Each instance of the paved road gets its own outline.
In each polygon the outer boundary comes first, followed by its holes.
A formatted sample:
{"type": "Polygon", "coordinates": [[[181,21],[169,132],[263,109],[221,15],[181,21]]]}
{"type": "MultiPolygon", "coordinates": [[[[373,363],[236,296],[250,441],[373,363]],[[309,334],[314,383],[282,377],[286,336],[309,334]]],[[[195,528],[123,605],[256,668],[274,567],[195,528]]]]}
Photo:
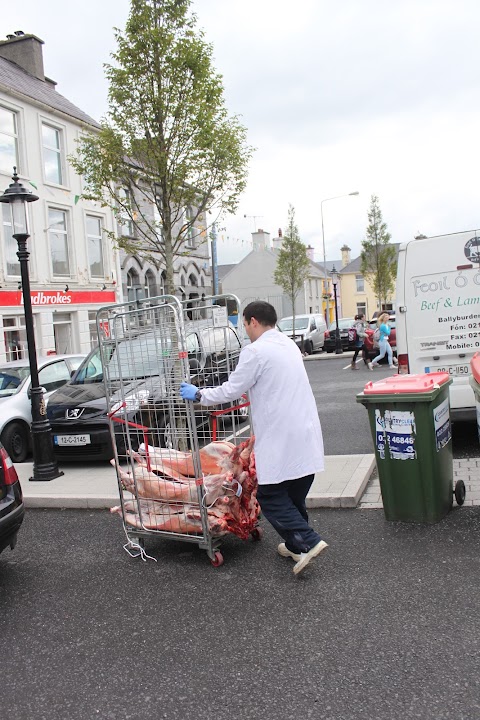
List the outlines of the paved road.
{"type": "Polygon", "coordinates": [[[233,538],[224,543],[225,565],[215,570],[208,565],[205,553],[187,544],[160,542],[148,547],[159,563],[130,559],[122,549],[123,536],[119,520],[102,512],[29,511],[16,551],[0,555],[0,583],[2,602],[2,717],[23,720],[157,720],[213,720],[300,720],[471,720],[480,716],[480,652],[480,508],[462,508],[434,527],[387,524],[381,511],[312,511],[311,517],[332,547],[309,573],[294,579],[291,561],[275,555],[277,537],[269,527],[261,543],[243,543],[233,538]]]}
{"type": "MultiPolygon", "coordinates": [[[[315,395],[323,432],[326,454],[331,455],[374,453],[368,421],[368,414],[363,405],[356,403],[355,396],[362,391],[366,382],[389,376],[391,372],[387,366],[380,366],[371,372],[361,363],[358,371],[352,371],[349,367],[352,358],[340,357],[317,361],[311,360],[304,363],[315,395]]],[[[453,428],[453,449],[455,458],[480,457],[480,447],[476,424],[472,423],[454,423],[453,428]]]]}

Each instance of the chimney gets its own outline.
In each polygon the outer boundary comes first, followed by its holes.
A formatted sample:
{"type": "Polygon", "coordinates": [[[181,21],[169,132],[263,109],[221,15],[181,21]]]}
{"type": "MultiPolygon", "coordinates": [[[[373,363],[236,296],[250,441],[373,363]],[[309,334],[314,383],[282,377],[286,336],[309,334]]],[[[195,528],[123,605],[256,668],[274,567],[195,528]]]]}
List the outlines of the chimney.
{"type": "Polygon", "coordinates": [[[310,245],[308,245],[306,249],[306,253],[309,260],[314,261],[314,248],[310,245]]]}
{"type": "Polygon", "coordinates": [[[351,249],[345,244],[341,249],[342,257],[342,267],[346,267],[351,262],[351,258],[350,253],[351,253],[351,249]]]}
{"type": "Polygon", "coordinates": [[[279,250],[282,248],[283,242],[283,235],[282,230],[280,227],[278,230],[278,236],[272,239],[272,248],[275,250],[279,250]]]}
{"type": "Polygon", "coordinates": [[[7,35],[7,40],[0,41],[0,57],[8,60],[16,64],[28,73],[40,80],[45,81],[42,45],[45,43],[37,37],[19,30],[12,35],[7,35]]]}
{"type": "Polygon", "coordinates": [[[252,233],[253,250],[256,251],[268,249],[270,248],[270,234],[262,229],[258,229],[256,232],[252,233]]]}

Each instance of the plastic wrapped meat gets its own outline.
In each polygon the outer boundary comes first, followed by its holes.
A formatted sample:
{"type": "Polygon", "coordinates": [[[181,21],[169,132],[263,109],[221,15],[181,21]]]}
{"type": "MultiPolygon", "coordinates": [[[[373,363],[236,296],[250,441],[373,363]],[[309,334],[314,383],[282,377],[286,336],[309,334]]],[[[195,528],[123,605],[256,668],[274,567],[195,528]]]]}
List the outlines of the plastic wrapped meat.
{"type": "MultiPolygon", "coordinates": [[[[204,486],[200,495],[206,507],[210,534],[217,536],[232,533],[246,540],[258,523],[259,507],[256,499],[257,483],[254,456],[254,436],[237,446],[226,442],[211,443],[199,452],[203,475],[196,479],[192,473],[194,465],[191,453],[177,453],[173,451],[148,448],[148,464],[146,457],[138,452],[132,455],[133,466],[130,472],[117,467],[118,474],[125,490],[133,495],[136,500],[124,502],[124,519],[126,524],[140,528],[187,534],[202,533],[202,525],[198,486],[204,486]],[[217,471],[208,473],[207,469],[217,471]]],[[[120,506],[111,511],[123,514],[120,506]]]]}

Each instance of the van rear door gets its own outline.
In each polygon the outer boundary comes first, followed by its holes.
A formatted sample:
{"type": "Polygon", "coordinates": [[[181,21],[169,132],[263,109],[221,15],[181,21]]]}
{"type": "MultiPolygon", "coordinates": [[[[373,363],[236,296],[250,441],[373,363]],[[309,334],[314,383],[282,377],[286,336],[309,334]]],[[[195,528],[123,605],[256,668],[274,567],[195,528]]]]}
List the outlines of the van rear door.
{"type": "Polygon", "coordinates": [[[400,250],[399,259],[397,305],[397,351],[399,355],[408,354],[409,373],[433,372],[441,370],[449,373],[453,380],[450,390],[450,403],[454,416],[457,409],[457,419],[465,411],[465,417],[474,417],[474,395],[468,381],[470,359],[480,348],[480,231],[471,231],[411,241],[400,250]]]}

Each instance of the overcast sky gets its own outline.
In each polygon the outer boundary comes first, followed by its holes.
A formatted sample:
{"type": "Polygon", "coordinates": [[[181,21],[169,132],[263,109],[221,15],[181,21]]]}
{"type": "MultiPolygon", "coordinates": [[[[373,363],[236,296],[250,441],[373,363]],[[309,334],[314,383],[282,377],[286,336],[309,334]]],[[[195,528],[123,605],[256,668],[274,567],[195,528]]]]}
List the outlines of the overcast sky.
{"type": "MultiPolygon", "coordinates": [[[[199,24],[214,47],[215,66],[223,75],[229,113],[240,114],[249,134],[249,143],[257,149],[251,164],[248,186],[235,217],[226,218],[226,230],[220,232],[219,263],[237,262],[251,249],[251,231],[258,226],[275,235],[286,223],[289,202],[294,205],[301,239],[315,247],[315,259],[323,259],[320,201],[359,190],[360,196],[336,199],[322,204],[327,261],[340,258],[340,247],[346,242],[356,258],[364,238],[371,195],[376,194],[393,242],[403,242],[417,234],[436,235],[480,227],[480,180],[478,176],[480,121],[480,65],[478,58],[480,7],[478,0],[239,0],[193,0],[199,24]]],[[[84,0],[77,4],[63,0],[26,0],[1,4],[0,38],[17,29],[43,38],[45,73],[58,82],[57,90],[97,120],[106,110],[106,85],[103,68],[115,46],[112,26],[123,28],[129,12],[129,0],[84,0]]]]}

